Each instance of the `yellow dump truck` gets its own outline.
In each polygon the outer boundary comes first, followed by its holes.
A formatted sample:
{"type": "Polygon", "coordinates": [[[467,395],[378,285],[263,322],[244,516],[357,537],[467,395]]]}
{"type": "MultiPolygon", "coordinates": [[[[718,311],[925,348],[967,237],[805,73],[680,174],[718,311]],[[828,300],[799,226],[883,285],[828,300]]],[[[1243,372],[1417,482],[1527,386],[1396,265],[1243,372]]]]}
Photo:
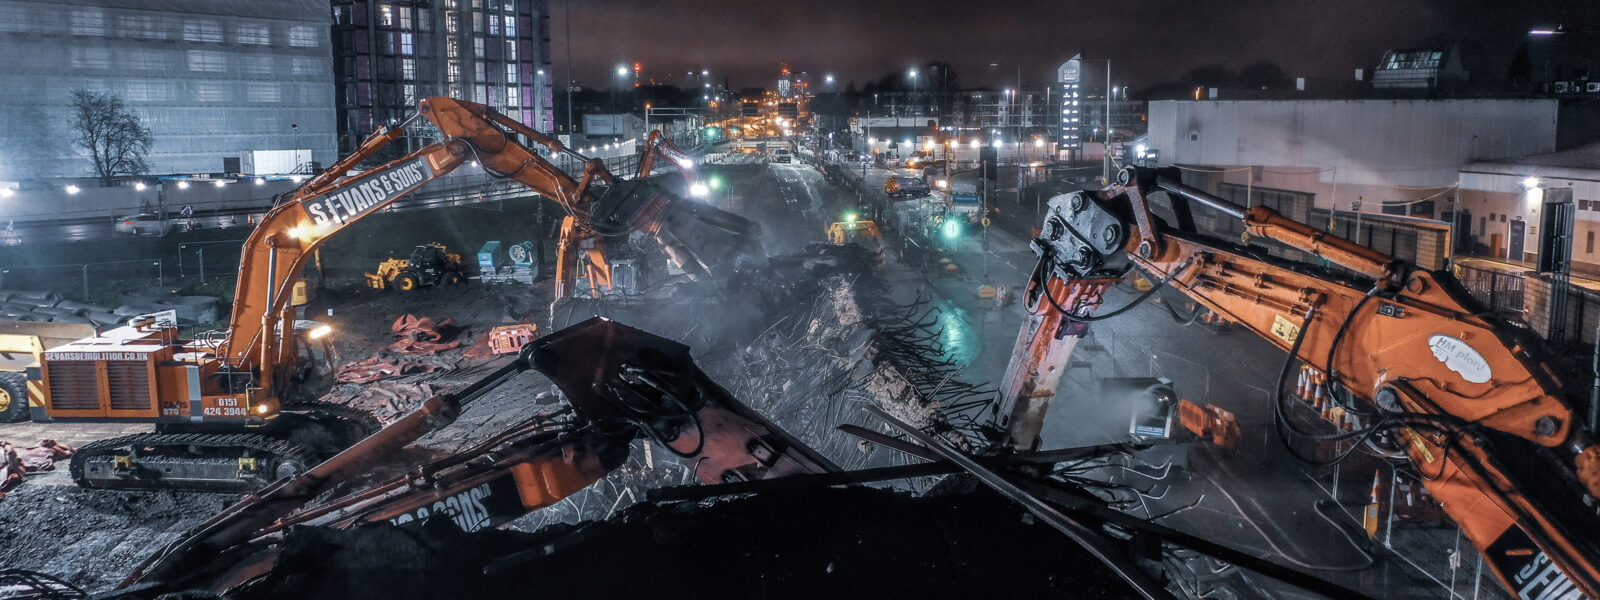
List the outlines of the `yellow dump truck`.
{"type": "Polygon", "coordinates": [[[77,323],[55,323],[0,320],[0,424],[28,420],[32,411],[43,411],[44,406],[30,407],[28,387],[36,384],[37,376],[29,377],[30,368],[37,373],[39,360],[46,349],[97,335],[93,325],[77,323]]]}

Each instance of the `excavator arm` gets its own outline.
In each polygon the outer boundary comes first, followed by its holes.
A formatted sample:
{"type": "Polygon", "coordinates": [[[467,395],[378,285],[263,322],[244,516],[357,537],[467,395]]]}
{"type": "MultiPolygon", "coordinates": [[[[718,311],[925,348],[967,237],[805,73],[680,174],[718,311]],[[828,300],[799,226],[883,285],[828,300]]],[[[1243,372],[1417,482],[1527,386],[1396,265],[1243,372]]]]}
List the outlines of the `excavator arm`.
{"type": "Polygon", "coordinates": [[[292,331],[280,324],[290,321],[289,293],[317,248],[328,238],[469,161],[478,161],[489,174],[509,178],[561,204],[568,213],[558,265],[558,293],[570,288],[580,256],[575,240],[588,239],[595,242],[585,257],[589,263],[605,265],[603,238],[615,238],[639,230],[659,241],[668,256],[692,274],[728,271],[765,258],[759,247],[759,227],[748,220],[699,203],[682,200],[643,180],[618,180],[599,161],[577,155],[557,141],[483,105],[434,96],[420,101],[417,115],[399,125],[383,127],[365,140],[359,149],[307,183],[267,214],[244,244],[228,336],[215,351],[219,360],[211,368],[237,374],[260,373],[251,390],[257,404],[275,403],[278,374],[293,361],[292,331]],[[352,176],[347,173],[396,139],[420,117],[429,120],[445,139],[376,168],[352,176]],[[518,134],[554,153],[572,155],[584,161],[584,172],[577,180],[516,140],[518,134]],[[603,194],[591,189],[596,182],[606,185],[603,194]]]}
{"type": "Polygon", "coordinates": [[[596,317],[530,343],[514,361],[460,391],[434,396],[412,413],[307,472],[280,480],[231,506],[146,560],[123,581],[122,587],[142,582],[163,582],[171,589],[206,589],[218,594],[272,570],[276,556],[271,543],[286,528],[300,524],[346,528],[378,523],[406,524],[438,515],[468,532],[497,527],[584,489],[624,463],[635,440],[644,437],[681,459],[704,484],[779,478],[793,474],[836,472],[838,467],[729,395],[693,363],[686,345],[596,317]],[[528,370],[537,370],[557,383],[568,403],[565,408],[501,433],[459,453],[425,465],[393,464],[406,444],[452,423],[467,407],[528,370]],[[383,467],[405,474],[317,504],[312,500],[383,467]]]}
{"type": "MultiPolygon", "coordinates": [[[[1013,444],[1032,445],[1071,348],[1090,323],[1124,311],[1095,316],[1104,289],[1135,267],[1224,318],[1237,323],[1290,353],[1280,372],[1280,395],[1295,360],[1326,377],[1349,414],[1362,415],[1363,430],[1357,440],[1394,459],[1408,460],[1512,593],[1530,597],[1600,596],[1600,523],[1592,503],[1600,493],[1600,451],[1579,424],[1557,375],[1539,359],[1537,339],[1484,311],[1448,273],[1421,270],[1377,252],[1297,222],[1263,206],[1243,208],[1180,183],[1177,171],[1129,167],[1107,189],[1055,196],[1033,248],[1040,259],[1027,292],[1028,321],[1021,330],[1002,389],[1002,409],[1013,444]],[[1342,268],[1343,274],[1271,257],[1258,250],[1202,236],[1193,230],[1192,204],[1203,205],[1241,222],[1249,235],[1274,241],[1342,268]],[[1170,200],[1172,225],[1158,216],[1151,198],[1161,192],[1170,200]]],[[[1273,408],[1279,434],[1316,435],[1296,425],[1280,397],[1273,408]]]]}

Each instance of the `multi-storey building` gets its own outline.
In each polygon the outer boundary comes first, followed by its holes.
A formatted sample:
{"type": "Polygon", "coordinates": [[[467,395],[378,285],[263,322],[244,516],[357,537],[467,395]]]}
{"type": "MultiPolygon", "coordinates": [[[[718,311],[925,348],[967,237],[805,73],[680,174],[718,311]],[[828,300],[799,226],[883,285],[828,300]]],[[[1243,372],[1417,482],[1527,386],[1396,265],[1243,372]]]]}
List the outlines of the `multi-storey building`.
{"type": "MultiPolygon", "coordinates": [[[[377,127],[403,120],[415,113],[417,99],[438,94],[486,104],[542,132],[553,130],[552,92],[549,65],[549,0],[333,0],[333,39],[334,73],[337,85],[338,135],[340,151],[349,152],[377,127]]],[[[426,127],[413,128],[405,147],[412,149],[426,143],[426,127]]]]}
{"type": "Polygon", "coordinates": [[[237,160],[248,152],[262,150],[308,150],[312,160],[326,164],[335,158],[327,4],[321,0],[289,0],[267,3],[238,0],[155,4],[138,0],[0,0],[0,50],[6,58],[0,81],[0,155],[0,180],[92,175],[88,151],[72,146],[72,91],[81,90],[118,96],[152,133],[153,144],[147,158],[153,173],[212,173],[236,170],[237,160]]]}

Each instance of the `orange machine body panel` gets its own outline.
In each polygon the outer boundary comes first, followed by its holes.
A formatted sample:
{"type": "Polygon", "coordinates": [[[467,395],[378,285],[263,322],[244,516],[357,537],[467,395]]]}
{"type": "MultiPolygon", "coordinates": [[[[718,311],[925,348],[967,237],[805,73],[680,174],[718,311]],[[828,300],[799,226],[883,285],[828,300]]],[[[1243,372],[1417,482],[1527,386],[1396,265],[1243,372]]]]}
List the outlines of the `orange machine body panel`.
{"type": "Polygon", "coordinates": [[[114,420],[119,419],[151,419],[158,416],[163,380],[170,376],[161,365],[172,360],[177,329],[168,327],[135,328],[130,326],[114,329],[99,335],[55,347],[45,351],[40,364],[40,378],[49,385],[41,386],[41,393],[48,388],[48,395],[42,399],[50,419],[114,420]]]}

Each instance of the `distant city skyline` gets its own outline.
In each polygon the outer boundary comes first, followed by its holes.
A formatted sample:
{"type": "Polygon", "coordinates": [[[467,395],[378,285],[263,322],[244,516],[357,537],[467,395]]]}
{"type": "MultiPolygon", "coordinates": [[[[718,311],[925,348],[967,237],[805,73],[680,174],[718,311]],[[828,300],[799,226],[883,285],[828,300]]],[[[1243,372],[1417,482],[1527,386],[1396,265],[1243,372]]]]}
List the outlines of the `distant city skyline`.
{"type": "Polygon", "coordinates": [[[641,63],[643,77],[683,87],[686,73],[710,70],[712,81],[733,87],[775,87],[782,64],[807,72],[816,87],[831,73],[839,90],[937,60],[951,63],[962,86],[1014,87],[1020,66],[1023,87],[1035,87],[1047,81],[1056,66],[1081,50],[1089,59],[1112,59],[1115,83],[1136,88],[1180,78],[1196,67],[1220,64],[1236,69],[1261,61],[1276,63],[1291,77],[1350,78],[1358,68],[1371,71],[1386,50],[1416,46],[1437,38],[1482,44],[1485,71],[1501,76],[1530,28],[1563,25],[1570,29],[1600,29],[1600,14],[1590,0],[1553,0],[1535,5],[1477,0],[1339,0],[1232,2],[1225,0],[1149,0],[1125,6],[1051,0],[1017,0],[999,5],[968,0],[928,0],[914,5],[838,0],[751,2],[739,0],[551,0],[552,64],[559,78],[568,73],[567,32],[570,7],[572,70],[577,86],[607,90],[620,81],[615,68],[641,63]]]}

